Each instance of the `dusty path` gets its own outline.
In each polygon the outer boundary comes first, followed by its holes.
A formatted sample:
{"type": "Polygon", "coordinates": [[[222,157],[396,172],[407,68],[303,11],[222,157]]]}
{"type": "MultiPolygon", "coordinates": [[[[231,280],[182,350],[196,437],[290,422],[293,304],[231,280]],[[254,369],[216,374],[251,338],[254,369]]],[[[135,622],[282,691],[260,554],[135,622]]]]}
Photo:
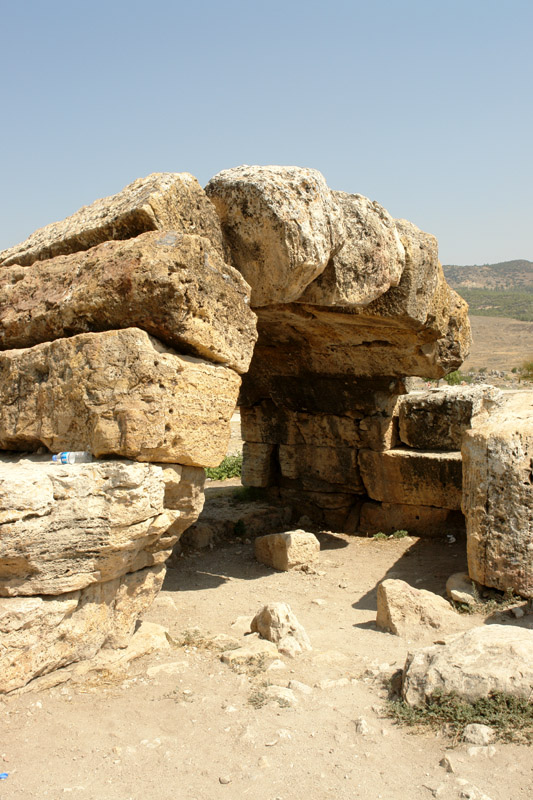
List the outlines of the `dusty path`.
{"type": "Polygon", "coordinates": [[[0,703],[0,769],[10,776],[0,783],[0,800],[75,798],[79,800],[210,800],[220,798],[266,800],[377,800],[424,800],[431,797],[503,800],[529,800],[533,794],[533,750],[522,746],[497,744],[492,758],[469,754],[464,744],[451,751],[456,773],[449,773],[439,763],[453,743],[433,733],[411,735],[383,715],[382,677],[402,666],[410,643],[375,629],[375,587],[386,575],[404,578],[416,586],[442,592],[448,574],[464,567],[464,542],[413,539],[377,541],[340,535],[321,535],[321,574],[277,573],[253,561],[252,544],[238,541],[179,559],[149,615],[149,620],[165,625],[177,641],[196,626],[201,630],[188,634],[186,646],[177,646],[133,663],[124,676],[103,675],[86,682],[8,698],[0,703]],[[266,601],[286,600],[310,635],[313,651],[293,660],[284,658],[285,668],[265,671],[249,665],[241,675],[221,662],[219,653],[208,647],[209,633],[241,637],[255,611],[266,601]],[[296,690],[297,705],[292,707],[272,701],[260,707],[268,683],[286,687],[294,679],[311,686],[309,695],[296,690]],[[363,716],[371,732],[358,733],[355,721],[363,716]]]}

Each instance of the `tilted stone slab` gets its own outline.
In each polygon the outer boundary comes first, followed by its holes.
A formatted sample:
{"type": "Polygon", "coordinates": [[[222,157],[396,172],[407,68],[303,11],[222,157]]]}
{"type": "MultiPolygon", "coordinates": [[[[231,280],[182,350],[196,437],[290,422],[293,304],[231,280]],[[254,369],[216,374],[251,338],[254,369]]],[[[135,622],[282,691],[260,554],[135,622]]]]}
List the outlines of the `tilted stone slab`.
{"type": "Polygon", "coordinates": [[[22,243],[0,253],[0,266],[14,264],[28,265],[38,260],[44,260],[60,255],[85,250],[108,240],[133,238],[146,231],[171,229],[184,233],[206,236],[222,257],[223,251],[220,225],[214,208],[195,178],[188,173],[155,173],[131,183],[117,194],[97,200],[63,220],[49,225],[36,231],[22,243]]]}
{"type": "Polygon", "coordinates": [[[397,286],[405,266],[405,250],[394,220],[380,204],[360,195],[336,191],[332,193],[342,211],[346,233],[345,243],[331,259],[325,269],[304,291],[296,301],[325,306],[365,306],[384,293],[392,286],[397,286]]]}
{"type": "Polygon", "coordinates": [[[84,589],[55,596],[41,596],[0,598],[0,694],[23,687],[32,679],[77,662],[91,659],[103,648],[123,648],[127,646],[134,631],[136,623],[149,607],[160,590],[166,571],[163,564],[102,583],[96,583],[84,589]]]}
{"type": "Polygon", "coordinates": [[[378,584],[377,597],[377,609],[376,624],[378,628],[388,631],[396,635],[411,638],[421,636],[428,630],[455,632],[465,626],[465,619],[460,616],[446,599],[429,591],[413,587],[404,581],[396,579],[387,579],[378,584]]]}
{"type": "Polygon", "coordinates": [[[231,255],[231,262],[242,274],[252,289],[252,307],[289,302],[299,297],[306,286],[324,270],[330,258],[343,244],[345,233],[341,209],[321,174],[315,170],[296,167],[268,166],[242,166],[217,173],[206,186],[206,192],[214,204],[219,216],[225,241],[231,255]]]}
{"type": "Polygon", "coordinates": [[[372,499],[395,504],[420,505],[451,509],[461,509],[462,479],[461,452],[438,453],[432,452],[421,452],[400,448],[392,450],[380,453],[369,450],[359,450],[359,463],[362,479],[367,492],[372,499]]]}
{"type": "Polygon", "coordinates": [[[533,597],[533,392],[505,393],[502,408],[482,425],[466,433],[463,442],[463,511],[466,517],[468,566],[470,577],[482,585],[494,587],[503,591],[511,590],[525,597],[533,597]]]}
{"type": "Polygon", "coordinates": [[[9,461],[5,456],[0,462],[0,596],[55,594],[69,592],[165,561],[182,532],[198,516],[190,513],[181,518],[179,508],[192,503],[183,496],[192,497],[191,480],[182,479],[181,470],[204,471],[189,467],[172,469],[128,461],[104,461],[85,464],[61,465],[49,461],[25,459],[9,461]]]}
{"type": "Polygon", "coordinates": [[[474,628],[461,635],[452,637],[443,645],[433,646],[409,653],[405,664],[402,690],[404,699],[412,706],[422,705],[436,694],[453,694],[470,702],[482,697],[487,697],[492,693],[502,693],[530,700],[533,683],[533,631],[513,626],[491,624],[474,628]]]}
{"type": "Polygon", "coordinates": [[[140,329],[130,328],[125,330],[83,334],[29,348],[0,352],[0,448],[8,450],[34,450],[43,445],[53,452],[65,450],[89,450],[95,456],[117,455],[141,461],[172,462],[194,466],[217,466],[225,455],[230,432],[229,422],[235,408],[240,384],[240,377],[231,369],[175,353],[140,329]]]}
{"type": "Polygon", "coordinates": [[[225,364],[243,373],[248,369],[256,337],[256,319],[249,307],[249,288],[237,270],[225,264],[209,240],[203,237],[167,231],[146,233],[128,241],[110,241],[84,252],[58,257],[23,267],[16,265],[0,269],[0,348],[7,349],[32,346],[39,343],[86,332],[132,327],[140,327],[181,352],[225,364]]]}
{"type": "Polygon", "coordinates": [[[483,422],[494,409],[501,403],[502,391],[492,386],[451,386],[449,387],[409,393],[399,400],[398,407],[400,440],[406,445],[420,449],[460,450],[463,434],[468,430],[483,422]]]}

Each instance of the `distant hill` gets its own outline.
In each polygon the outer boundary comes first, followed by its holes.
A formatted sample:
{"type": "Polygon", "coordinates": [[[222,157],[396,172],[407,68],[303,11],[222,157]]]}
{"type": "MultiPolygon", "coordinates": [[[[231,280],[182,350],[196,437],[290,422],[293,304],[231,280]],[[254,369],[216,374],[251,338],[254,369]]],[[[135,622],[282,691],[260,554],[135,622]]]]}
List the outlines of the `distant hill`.
{"type": "Polygon", "coordinates": [[[492,264],[461,266],[444,264],[443,269],[448,283],[470,304],[470,315],[507,317],[524,321],[533,321],[533,262],[525,260],[516,260],[492,264]]]}

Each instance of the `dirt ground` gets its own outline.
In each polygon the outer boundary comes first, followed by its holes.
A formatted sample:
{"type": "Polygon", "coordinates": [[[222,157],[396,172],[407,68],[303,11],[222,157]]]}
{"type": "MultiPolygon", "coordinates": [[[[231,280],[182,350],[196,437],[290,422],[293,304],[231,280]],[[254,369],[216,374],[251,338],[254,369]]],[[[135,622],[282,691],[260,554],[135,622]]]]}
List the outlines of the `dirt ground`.
{"type": "MultiPolygon", "coordinates": [[[[174,642],[170,648],[132,662],[126,673],[87,677],[84,682],[4,698],[0,703],[0,770],[9,776],[0,782],[0,800],[72,798],[76,800],[211,800],[218,798],[269,800],[408,800],[423,800],[430,797],[505,800],[530,800],[533,793],[533,749],[520,745],[496,744],[494,751],[480,750],[430,732],[412,734],[386,717],[384,678],[403,666],[411,642],[375,629],[376,585],[386,577],[401,577],[416,586],[443,593],[448,575],[465,567],[465,542],[431,538],[381,541],[322,532],[320,561],[315,572],[277,572],[255,561],[251,541],[225,541],[218,548],[183,555],[168,572],[164,588],[146,618],[167,627],[174,642]],[[265,670],[265,664],[245,665],[241,673],[224,664],[209,635],[226,634],[246,643],[245,633],[255,612],[268,601],[287,601],[310,637],[313,650],[293,659],[282,657],[283,667],[265,670]],[[294,689],[296,704],[264,700],[268,684],[287,687],[290,681],[305,683],[310,690],[294,689]],[[448,754],[454,773],[439,763],[448,754]],[[361,716],[370,730],[361,733],[361,716]]],[[[532,616],[520,621],[533,628],[532,616]]]]}
{"type": "Polygon", "coordinates": [[[513,367],[520,367],[524,361],[533,359],[533,323],[506,318],[471,316],[470,320],[472,331],[473,341],[469,356],[461,367],[461,372],[466,372],[470,369],[478,370],[482,367],[510,372],[513,367]]]}

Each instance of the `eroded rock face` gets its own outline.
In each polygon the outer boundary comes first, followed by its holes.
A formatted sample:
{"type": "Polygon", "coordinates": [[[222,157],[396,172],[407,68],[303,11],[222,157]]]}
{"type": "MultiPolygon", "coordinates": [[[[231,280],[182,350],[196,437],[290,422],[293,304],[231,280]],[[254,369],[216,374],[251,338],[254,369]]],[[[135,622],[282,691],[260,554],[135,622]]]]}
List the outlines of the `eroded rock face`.
{"type": "Polygon", "coordinates": [[[331,257],[342,245],[345,235],[341,209],[321,174],[315,170],[296,167],[260,166],[243,166],[219,172],[206,186],[206,192],[217,210],[232,264],[239,270],[252,288],[252,307],[295,301],[302,292],[325,268],[331,257]]]}
{"type": "Polygon", "coordinates": [[[24,267],[16,265],[0,270],[0,346],[4,349],[25,347],[85,332],[137,327],[142,329],[181,352],[226,365],[241,373],[247,371],[256,339],[255,316],[249,307],[249,288],[238,271],[224,263],[217,250],[207,238],[170,231],[146,233],[126,241],[109,241],[84,252],[61,256],[24,267]]]}
{"type": "Polygon", "coordinates": [[[530,699],[533,682],[533,630],[495,624],[475,628],[451,639],[444,645],[432,646],[409,654],[404,668],[403,691],[404,699],[412,706],[422,705],[437,692],[453,693],[468,701],[487,696],[495,691],[530,699]]]}
{"type": "Polygon", "coordinates": [[[359,462],[363,483],[370,497],[375,500],[395,504],[431,506],[447,509],[460,509],[462,492],[462,469],[461,454],[457,452],[419,452],[401,448],[397,448],[383,453],[363,449],[359,453],[359,462]]]}
{"type": "Polygon", "coordinates": [[[463,472],[464,476],[463,509],[466,518],[468,566],[470,577],[482,585],[491,586],[504,591],[511,590],[525,597],[533,597],[533,392],[506,393],[501,409],[483,424],[465,434],[463,441],[463,472]]]}
{"type": "Polygon", "coordinates": [[[3,645],[0,651],[0,693],[10,692],[25,685],[33,678],[59,669],[75,662],[92,659],[102,647],[123,648],[128,645],[137,620],[148,609],[160,590],[166,572],[164,565],[159,565],[101,583],[95,583],[83,589],[54,596],[0,597],[0,637],[3,645]]]}
{"type": "Polygon", "coordinates": [[[9,450],[34,450],[43,445],[53,452],[64,450],[89,450],[94,456],[115,455],[142,461],[174,462],[195,466],[216,466],[223,459],[229,437],[229,423],[235,407],[241,379],[233,370],[176,353],[137,328],[84,334],[28,348],[0,353],[0,447],[9,450]]]}
{"type": "Polygon", "coordinates": [[[190,506],[190,482],[182,479],[181,469],[203,473],[199,468],[162,468],[151,464],[122,461],[106,461],[74,465],[57,465],[50,461],[24,459],[17,461],[4,458],[0,462],[0,596],[37,595],[57,595],[84,588],[95,583],[105,582],[134,571],[165,562],[181,533],[198,515],[200,503],[181,519],[179,508],[184,506],[184,494],[190,506]]]}
{"type": "Polygon", "coordinates": [[[405,250],[393,219],[381,205],[360,195],[333,191],[333,196],[341,208],[346,235],[344,245],[330,260],[326,268],[301,294],[297,301],[324,306],[366,306],[393,286],[397,286],[405,266],[405,250]]]}
{"type": "Polygon", "coordinates": [[[133,238],[147,231],[158,230],[170,230],[207,237],[222,258],[223,252],[220,225],[215,210],[195,178],[188,173],[155,173],[145,178],[138,179],[115,195],[97,200],[64,220],[52,224],[38,230],[22,243],[0,253],[0,266],[8,266],[12,264],[29,265],[38,260],[45,260],[59,255],[86,250],[108,240],[133,238]]]}
{"type": "Polygon", "coordinates": [[[461,449],[462,436],[465,432],[486,420],[491,412],[502,402],[502,391],[492,386],[451,386],[445,388],[411,393],[400,399],[398,406],[400,439],[406,445],[423,450],[435,449],[457,451],[461,449]]]}

